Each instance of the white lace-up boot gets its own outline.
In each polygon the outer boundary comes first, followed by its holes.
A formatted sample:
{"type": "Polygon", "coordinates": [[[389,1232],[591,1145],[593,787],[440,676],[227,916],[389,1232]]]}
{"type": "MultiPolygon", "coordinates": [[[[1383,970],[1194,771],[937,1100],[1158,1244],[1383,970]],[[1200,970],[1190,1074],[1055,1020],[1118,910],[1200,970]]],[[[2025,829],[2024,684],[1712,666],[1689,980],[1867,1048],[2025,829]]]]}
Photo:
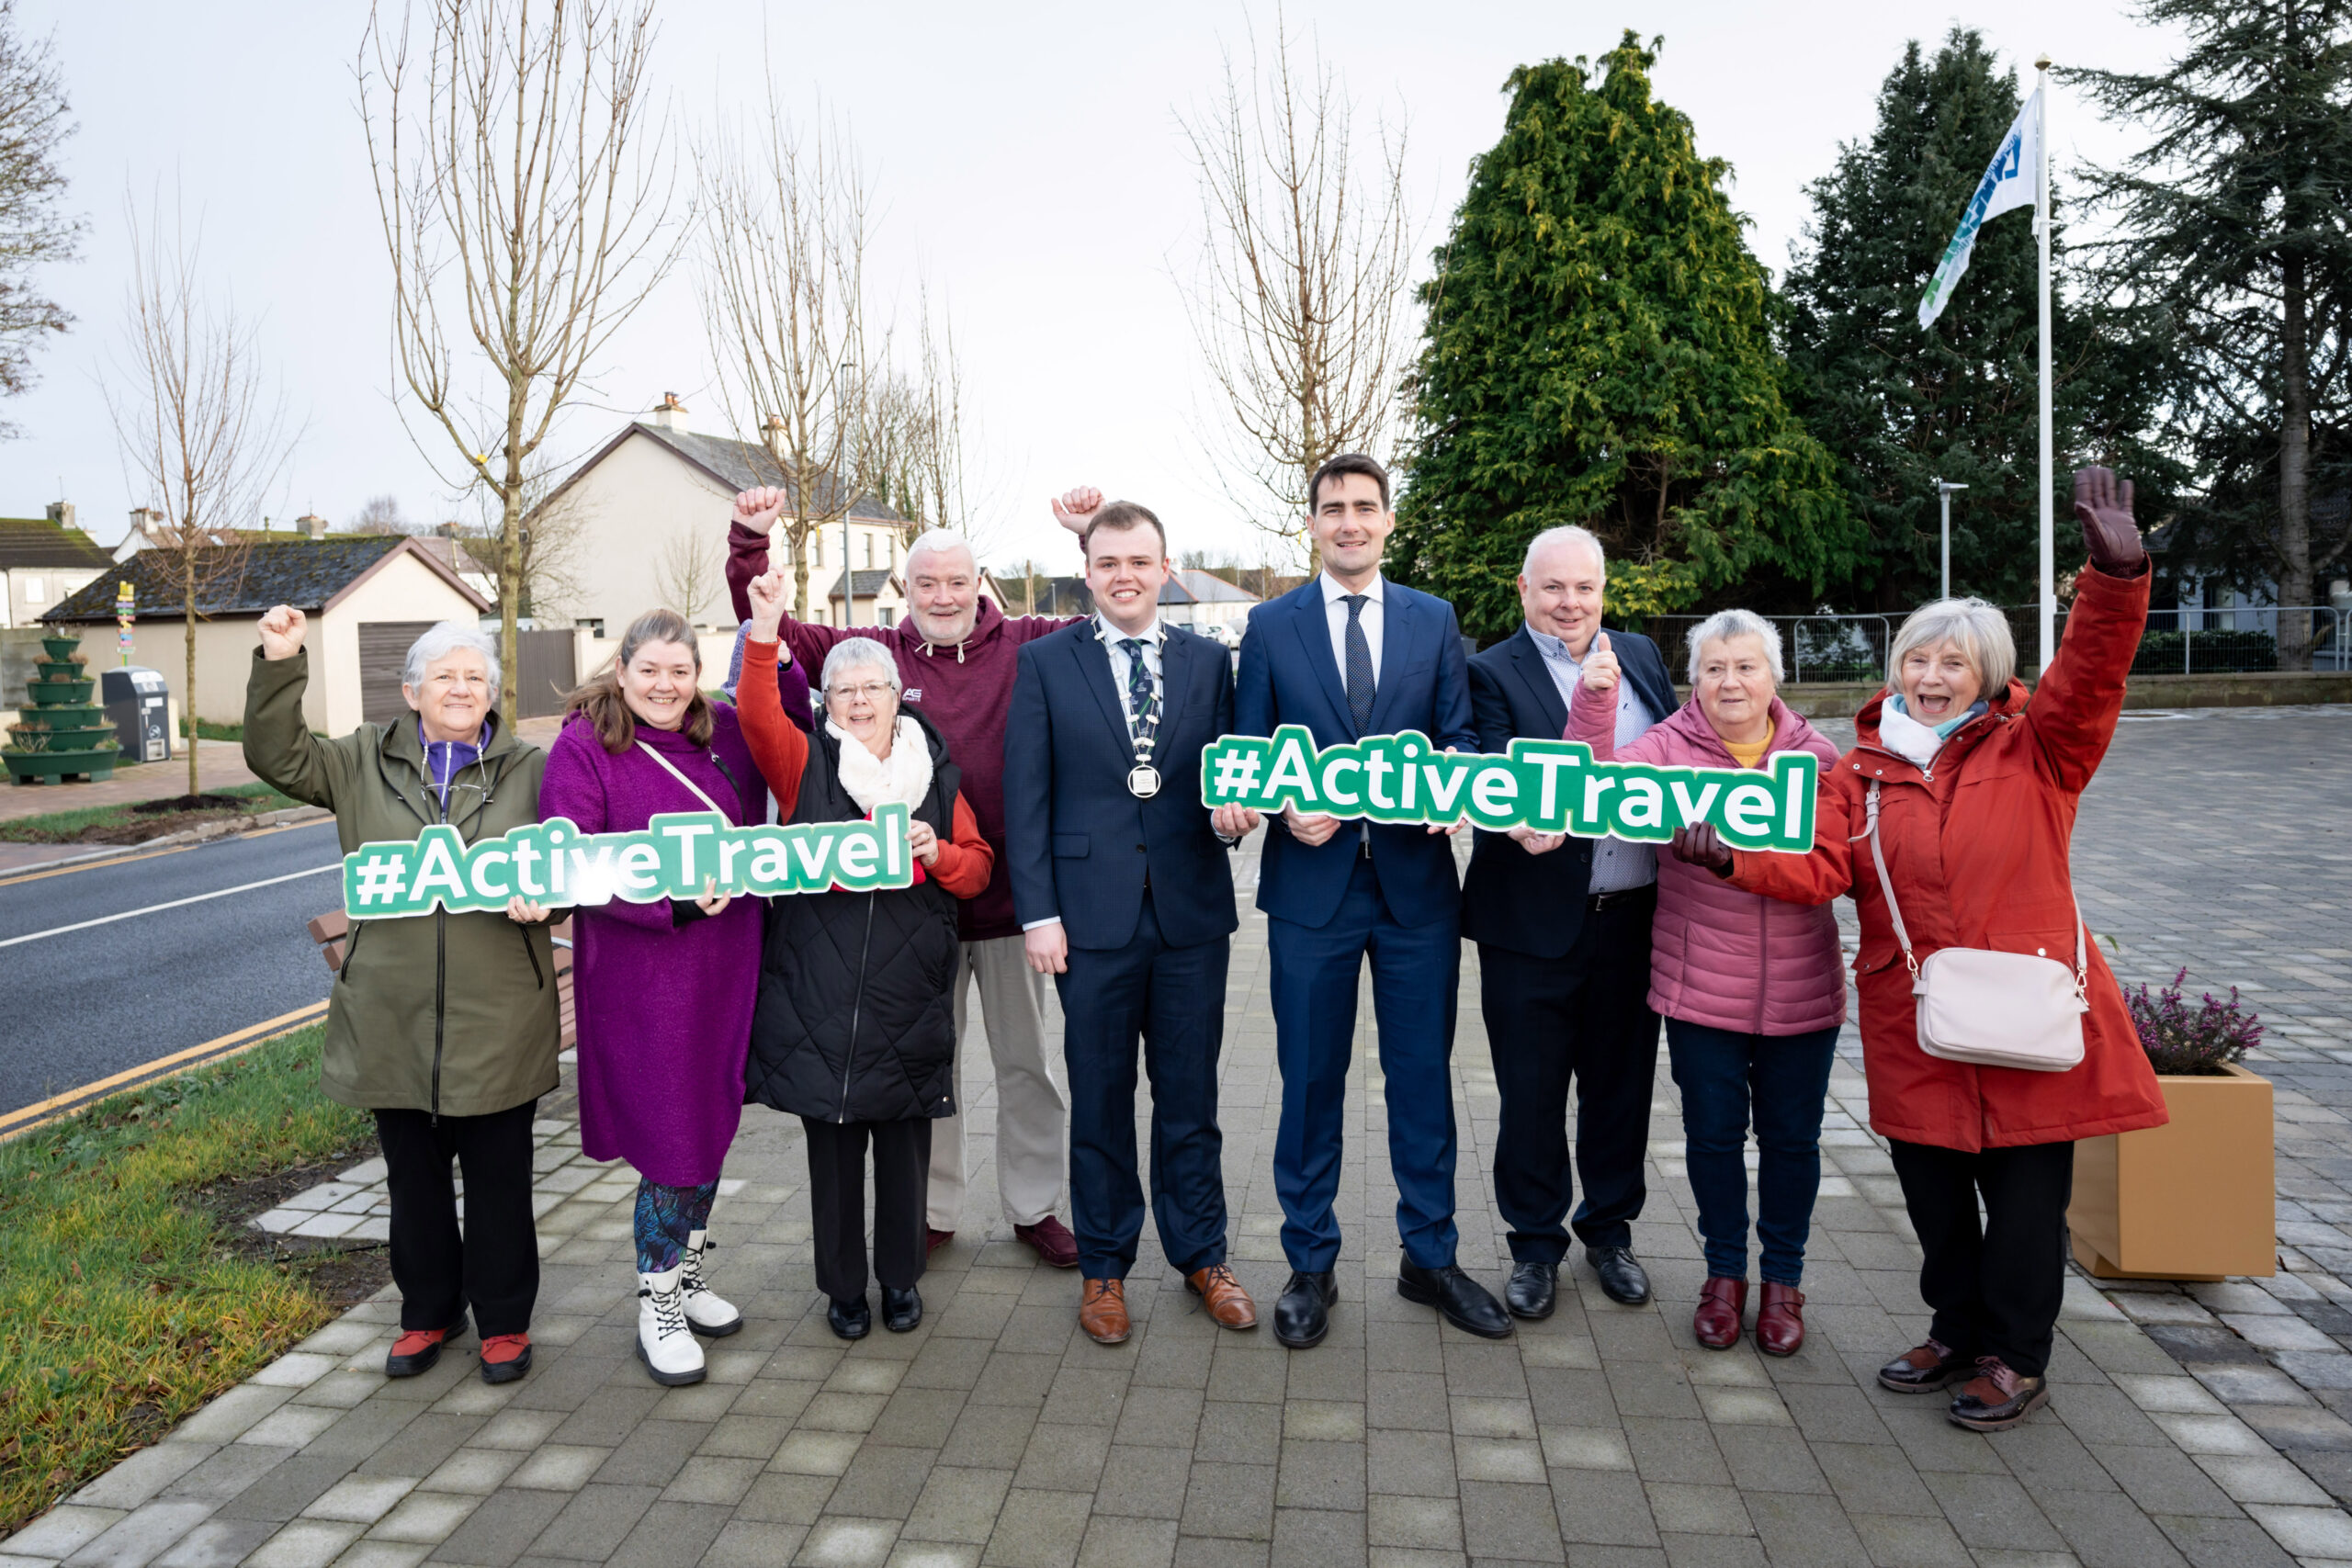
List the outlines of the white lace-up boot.
{"type": "Polygon", "coordinates": [[[703,1353],[688,1325],[682,1279],[684,1264],[663,1272],[640,1274],[637,1354],[656,1382],[668,1386],[699,1383],[707,1376],[703,1353]]]}
{"type": "Polygon", "coordinates": [[[704,1255],[712,1248],[707,1229],[693,1231],[681,1256],[685,1315],[691,1332],[711,1337],[723,1337],[740,1331],[743,1320],[738,1309],[708,1288],[703,1270],[704,1255]]]}

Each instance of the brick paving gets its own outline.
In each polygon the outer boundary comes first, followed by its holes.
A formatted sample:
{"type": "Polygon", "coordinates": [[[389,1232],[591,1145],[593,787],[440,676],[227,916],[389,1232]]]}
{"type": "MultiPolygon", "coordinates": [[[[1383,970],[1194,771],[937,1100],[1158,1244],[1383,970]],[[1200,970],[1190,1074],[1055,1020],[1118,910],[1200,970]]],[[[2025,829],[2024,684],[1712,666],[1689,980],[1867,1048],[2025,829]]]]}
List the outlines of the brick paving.
{"type": "MultiPolygon", "coordinates": [[[[1635,1232],[1660,1300],[1618,1308],[1578,1269],[1553,1319],[1496,1344],[1458,1334],[1399,1298],[1376,1059],[1351,1075],[1340,1302],[1328,1342],[1301,1354],[1208,1325],[1147,1236],[1132,1283],[1136,1337],[1103,1348],[1075,1330],[1076,1279],[1040,1268],[995,1219],[992,1170],[977,1173],[965,1234],[933,1260],[922,1329],[844,1346],[830,1336],[809,1275],[805,1168],[796,1122],[750,1110],[716,1216],[714,1282],[747,1310],[745,1332],[712,1347],[707,1384],[662,1391],[631,1358],[629,1171],[584,1161],[569,1120],[542,1122],[537,1173],[545,1277],[531,1376],[501,1390],[480,1384],[467,1353],[402,1383],[379,1376],[395,1304],[365,1303],[0,1547],[0,1568],[31,1562],[855,1564],[1419,1563],[2165,1565],[2352,1562],[2339,1459],[2352,1450],[2323,1359],[2350,1364],[2352,1213],[2352,1041],[2345,1029],[2345,763],[2352,759],[2352,709],[2216,713],[2128,724],[2085,808],[2076,849],[2086,910],[2128,982],[2171,974],[2245,986],[2278,1032],[2257,1066],[2279,1082],[2282,1274],[2278,1280],[2107,1292],[2070,1278],[2048,1412],[1998,1438],[1950,1427],[1938,1400],[1884,1393],[1871,1371],[1924,1332],[1911,1237],[1849,1037],[1838,1069],[1808,1279],[1810,1342],[1788,1361],[1696,1348],[1688,1323],[1702,1274],[1672,1088],[1662,1070],[1651,1136],[1652,1200],[1635,1232]]],[[[1269,1155],[1279,1090],[1264,997],[1263,920],[1247,908],[1232,967],[1223,1108],[1237,1272],[1266,1305],[1283,1280],[1269,1155]]],[[[1499,1287],[1505,1255],[1485,1175],[1497,1107],[1467,949],[1456,1079],[1463,1264],[1499,1287]]],[[[331,1201],[296,1213],[370,1218],[365,1168],[331,1201]]],[[[976,1136],[990,1123],[992,1096],[974,1079],[976,1136]]]]}

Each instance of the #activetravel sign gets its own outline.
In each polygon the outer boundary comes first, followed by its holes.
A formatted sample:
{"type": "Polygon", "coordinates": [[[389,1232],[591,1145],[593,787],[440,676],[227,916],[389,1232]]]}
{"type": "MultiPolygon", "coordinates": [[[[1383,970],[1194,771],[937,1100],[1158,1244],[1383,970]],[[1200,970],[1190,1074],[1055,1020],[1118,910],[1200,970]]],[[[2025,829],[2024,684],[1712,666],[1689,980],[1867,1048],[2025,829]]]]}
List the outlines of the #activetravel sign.
{"type": "Polygon", "coordinates": [[[1584,742],[1513,739],[1506,755],[1447,752],[1415,730],[1318,750],[1305,726],[1283,725],[1270,739],[1229,734],[1209,744],[1202,758],[1203,801],[1211,807],[1234,804],[1273,814],[1295,805],[1300,811],[1385,823],[1449,825],[1460,819],[1496,832],[1524,825],[1544,832],[1658,843],[1668,840],[1677,828],[1706,822],[1737,849],[1804,853],[1813,848],[1818,760],[1808,752],[1774,752],[1761,770],[1673,767],[1595,761],[1584,742]]]}
{"type": "Polygon", "coordinates": [[[907,807],[888,802],[865,821],[733,827],[717,811],[654,815],[644,831],[588,834],[560,817],[467,845],[454,827],[429,824],[415,840],[369,842],[345,855],[343,869],[345,915],[354,919],[417,916],[439,907],[453,912],[504,909],[513,896],[551,908],[699,897],[713,882],[720,894],[765,896],[908,887],[914,879],[907,807]]]}

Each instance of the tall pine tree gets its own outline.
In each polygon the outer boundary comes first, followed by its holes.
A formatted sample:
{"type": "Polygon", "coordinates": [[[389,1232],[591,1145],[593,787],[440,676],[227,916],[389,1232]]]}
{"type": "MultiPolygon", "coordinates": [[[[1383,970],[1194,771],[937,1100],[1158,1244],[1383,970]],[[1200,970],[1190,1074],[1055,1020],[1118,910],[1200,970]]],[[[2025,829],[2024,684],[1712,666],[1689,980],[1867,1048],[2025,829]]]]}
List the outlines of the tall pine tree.
{"type": "Polygon", "coordinates": [[[1452,599],[1466,631],[1492,635],[1510,629],[1521,615],[1511,582],[1532,535],[1567,522],[1590,526],[1608,545],[1610,608],[1618,615],[1671,610],[1741,594],[1754,581],[1791,581],[1811,594],[1849,570],[1860,539],[1827,454],[1788,411],[1770,327],[1773,297],[1723,190],[1728,165],[1697,155],[1689,118],[1651,97],[1653,54],[1630,32],[1598,64],[1556,60],[1514,71],[1503,138],[1476,162],[1432,280],[1424,286],[1425,341],[1413,378],[1417,433],[1392,559],[1400,577],[1452,599]]]}
{"type": "MultiPolygon", "coordinates": [[[[1987,164],[2021,107],[2015,81],[1974,30],[1955,27],[1930,60],[1915,40],[1880,89],[1877,127],[1867,141],[1843,144],[1834,172],[1809,186],[1814,212],[1785,286],[1792,405],[1838,460],[1839,478],[1871,541],[1851,578],[1835,586],[1845,607],[1901,612],[1937,593],[1939,570],[1938,478],[1969,486],[1952,503],[1953,590],[2014,604],[2030,604],[2038,590],[2037,252],[2030,212],[2007,214],[1984,225],[1956,297],[1928,330],[1916,316],[1928,281],[1987,164]]],[[[2162,394],[2163,356],[2115,312],[2074,310],[2053,288],[2053,435],[2062,481],[2071,455],[2120,464],[2141,483],[2141,515],[2154,515],[2177,466],[2140,441],[2162,394]]],[[[2053,269],[2064,266],[2063,229],[2053,227],[2053,269]]]]}

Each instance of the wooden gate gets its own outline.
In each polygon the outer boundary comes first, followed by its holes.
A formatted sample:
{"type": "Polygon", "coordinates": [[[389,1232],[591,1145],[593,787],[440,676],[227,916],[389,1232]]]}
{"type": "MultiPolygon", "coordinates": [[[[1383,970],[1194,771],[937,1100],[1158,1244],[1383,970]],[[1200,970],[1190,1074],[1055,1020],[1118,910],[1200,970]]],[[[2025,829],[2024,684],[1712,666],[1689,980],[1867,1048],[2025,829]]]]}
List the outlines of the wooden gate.
{"type": "MultiPolygon", "coordinates": [[[[364,720],[388,726],[409,711],[401,691],[403,666],[410,647],[434,622],[361,623],[357,629],[364,720]]],[[[531,718],[561,713],[565,695],[576,682],[574,669],[574,634],[568,630],[525,630],[518,632],[518,717],[531,718]]]]}

